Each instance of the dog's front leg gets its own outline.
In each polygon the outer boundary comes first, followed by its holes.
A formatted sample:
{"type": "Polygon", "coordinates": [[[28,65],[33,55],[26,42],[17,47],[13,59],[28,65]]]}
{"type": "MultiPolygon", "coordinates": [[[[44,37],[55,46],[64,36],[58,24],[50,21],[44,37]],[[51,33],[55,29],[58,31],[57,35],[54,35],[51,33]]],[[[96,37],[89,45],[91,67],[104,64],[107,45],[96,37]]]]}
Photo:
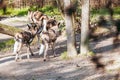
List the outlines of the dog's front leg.
{"type": "Polygon", "coordinates": [[[31,48],[30,50],[30,45],[27,45],[27,59],[30,59],[30,52],[31,48]]]}
{"type": "Polygon", "coordinates": [[[30,45],[27,47],[29,48],[29,52],[30,52],[33,57],[34,55],[31,48],[30,49],[30,45]]]}
{"type": "Polygon", "coordinates": [[[38,42],[38,47],[37,47],[39,50],[40,46],[40,36],[41,35],[37,34],[38,42]]]}
{"type": "Polygon", "coordinates": [[[45,47],[46,46],[42,43],[40,47],[39,54],[39,55],[43,54],[45,47]]]}
{"type": "Polygon", "coordinates": [[[47,42],[45,45],[44,57],[44,61],[46,61],[47,53],[49,46],[47,42]]]}

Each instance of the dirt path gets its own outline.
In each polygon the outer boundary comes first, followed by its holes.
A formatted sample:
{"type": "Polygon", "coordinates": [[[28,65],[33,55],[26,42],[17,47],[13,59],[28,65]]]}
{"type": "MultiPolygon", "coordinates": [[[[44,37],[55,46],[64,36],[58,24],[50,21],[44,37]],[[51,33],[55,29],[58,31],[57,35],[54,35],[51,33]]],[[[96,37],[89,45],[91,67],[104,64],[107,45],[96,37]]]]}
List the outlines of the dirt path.
{"type": "MultiPolygon", "coordinates": [[[[43,62],[41,58],[37,57],[38,58],[33,58],[29,60],[29,61],[25,59],[19,62],[9,61],[8,61],[5,63],[0,65],[0,80],[115,80],[116,76],[115,78],[116,74],[113,72],[101,73],[94,69],[94,65],[89,61],[89,58],[78,58],[74,60],[61,60],[58,56],[57,58],[53,58],[46,62],[43,62]]],[[[120,78],[118,79],[119,80],[120,78]]]]}

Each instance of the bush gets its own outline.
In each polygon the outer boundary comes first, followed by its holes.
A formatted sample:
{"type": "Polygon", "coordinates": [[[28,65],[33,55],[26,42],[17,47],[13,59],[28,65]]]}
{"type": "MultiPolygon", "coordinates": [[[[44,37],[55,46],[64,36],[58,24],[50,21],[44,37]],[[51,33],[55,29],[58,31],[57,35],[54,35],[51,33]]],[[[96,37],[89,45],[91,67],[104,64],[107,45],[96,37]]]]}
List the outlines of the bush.
{"type": "MultiPolygon", "coordinates": [[[[9,15],[14,16],[14,15],[18,16],[22,16],[27,15],[28,10],[35,11],[37,10],[37,6],[30,6],[32,7],[23,8],[19,9],[19,8],[14,9],[12,8],[7,8],[6,16],[7,15],[9,15]]],[[[42,8],[38,8],[38,10],[44,13],[49,16],[60,15],[60,12],[57,10],[59,9],[53,6],[47,5],[42,8]]],[[[3,11],[1,9],[0,11],[0,15],[3,15],[3,11]]]]}
{"type": "Polygon", "coordinates": [[[48,5],[44,7],[39,9],[39,11],[43,12],[44,13],[49,16],[60,15],[60,13],[57,8],[56,8],[52,6],[48,5]]]}
{"type": "MultiPolygon", "coordinates": [[[[7,11],[5,15],[6,15],[10,16],[8,15],[13,16],[23,16],[27,14],[28,10],[28,8],[24,8],[20,9],[16,8],[16,9],[11,8],[7,8],[7,11]]],[[[1,9],[0,11],[0,15],[3,15],[3,11],[1,9]]]]}
{"type": "Polygon", "coordinates": [[[99,14],[100,15],[104,15],[109,14],[108,9],[104,8],[99,8],[101,9],[92,9],[91,12],[92,15],[99,14]]]}
{"type": "Polygon", "coordinates": [[[114,10],[114,14],[120,14],[120,7],[116,7],[112,9],[114,10]]]}

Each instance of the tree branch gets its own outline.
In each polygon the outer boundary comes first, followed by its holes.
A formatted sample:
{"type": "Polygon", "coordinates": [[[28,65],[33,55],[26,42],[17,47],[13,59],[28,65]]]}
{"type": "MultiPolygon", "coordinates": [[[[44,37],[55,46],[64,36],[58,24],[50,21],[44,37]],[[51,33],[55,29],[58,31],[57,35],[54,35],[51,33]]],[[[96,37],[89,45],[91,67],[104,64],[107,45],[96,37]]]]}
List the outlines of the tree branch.
{"type": "Polygon", "coordinates": [[[5,25],[0,23],[0,33],[5,34],[10,36],[14,36],[15,33],[23,31],[24,30],[11,26],[5,25]]]}

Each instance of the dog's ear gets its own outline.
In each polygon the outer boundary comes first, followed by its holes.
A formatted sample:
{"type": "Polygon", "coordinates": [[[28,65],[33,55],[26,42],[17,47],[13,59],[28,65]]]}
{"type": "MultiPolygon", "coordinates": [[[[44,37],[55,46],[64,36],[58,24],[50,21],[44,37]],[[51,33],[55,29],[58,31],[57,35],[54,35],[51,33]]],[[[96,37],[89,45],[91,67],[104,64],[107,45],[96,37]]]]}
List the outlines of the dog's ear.
{"type": "Polygon", "coordinates": [[[56,19],[55,15],[53,18],[54,19],[56,19]]]}
{"type": "Polygon", "coordinates": [[[37,27],[38,26],[34,23],[33,25],[34,29],[34,31],[37,27]]]}
{"type": "Polygon", "coordinates": [[[49,17],[52,19],[56,19],[56,17],[54,16],[49,17]]]}
{"type": "Polygon", "coordinates": [[[60,22],[58,22],[57,26],[58,24],[58,28],[60,26],[60,22]]]}
{"type": "Polygon", "coordinates": [[[44,18],[44,17],[43,15],[40,19],[42,22],[44,18]]]}
{"type": "Polygon", "coordinates": [[[30,24],[27,24],[28,28],[29,30],[30,28],[30,24]]]}

